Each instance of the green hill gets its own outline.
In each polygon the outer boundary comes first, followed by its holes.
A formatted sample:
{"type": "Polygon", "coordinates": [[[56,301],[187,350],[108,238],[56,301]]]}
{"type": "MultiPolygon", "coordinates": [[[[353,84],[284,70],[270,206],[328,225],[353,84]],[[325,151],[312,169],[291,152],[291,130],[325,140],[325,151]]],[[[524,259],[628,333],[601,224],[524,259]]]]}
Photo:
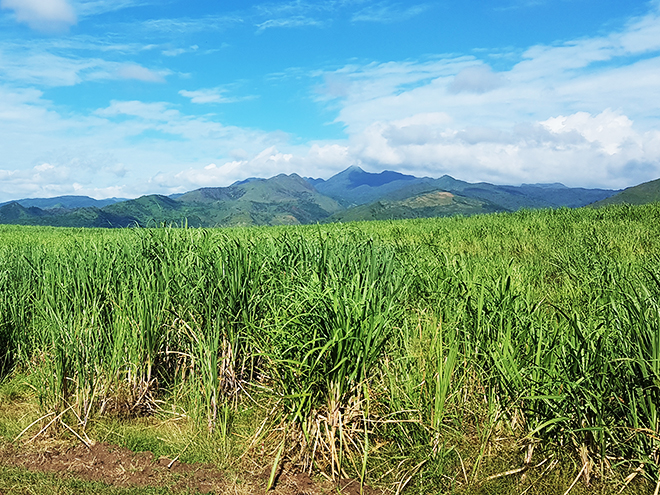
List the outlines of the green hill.
{"type": "Polygon", "coordinates": [[[23,221],[30,221],[28,220],[39,218],[47,214],[40,209],[41,208],[33,207],[27,208],[21,205],[17,202],[11,202],[0,207],[0,222],[5,223],[19,223],[23,221]]]}
{"type": "Polygon", "coordinates": [[[186,193],[174,199],[158,195],[144,196],[136,199],[110,205],[101,209],[105,212],[137,219],[138,224],[145,226],[166,223],[186,224],[197,227],[271,225],[313,223],[324,219],[343,208],[336,201],[320,194],[306,181],[296,174],[288,175],[282,174],[272,178],[252,180],[227,187],[203,188],[186,193]]]}
{"type": "Polygon", "coordinates": [[[589,206],[598,207],[614,204],[620,204],[624,203],[636,205],[650,203],[660,201],[660,179],[655,180],[644,183],[625,189],[617,194],[596,202],[589,206]]]}
{"type": "Polygon", "coordinates": [[[119,214],[93,207],[78,208],[70,210],[64,209],[49,209],[45,210],[34,206],[27,208],[17,202],[13,202],[0,207],[0,224],[8,224],[69,227],[122,227],[136,224],[137,220],[133,217],[119,214]]]}
{"type": "Polygon", "coordinates": [[[357,206],[331,216],[328,220],[340,222],[375,220],[425,218],[461,215],[468,216],[472,215],[505,211],[505,209],[487,201],[455,195],[449,192],[435,190],[401,200],[382,200],[366,205],[357,206]]]}
{"type": "Polygon", "coordinates": [[[312,185],[296,174],[287,175],[281,174],[269,179],[259,179],[233,185],[228,187],[204,188],[186,193],[175,200],[191,211],[206,211],[217,225],[270,225],[315,223],[343,209],[336,201],[319,193],[312,185]]]}
{"type": "MultiPolygon", "coordinates": [[[[180,203],[173,199],[160,195],[149,195],[113,204],[102,208],[102,211],[116,216],[133,219],[132,224],[145,226],[150,225],[158,225],[163,222],[169,223],[174,222],[179,222],[186,217],[186,213],[182,209],[180,203]]],[[[122,226],[130,226],[130,223],[122,226]]]]}

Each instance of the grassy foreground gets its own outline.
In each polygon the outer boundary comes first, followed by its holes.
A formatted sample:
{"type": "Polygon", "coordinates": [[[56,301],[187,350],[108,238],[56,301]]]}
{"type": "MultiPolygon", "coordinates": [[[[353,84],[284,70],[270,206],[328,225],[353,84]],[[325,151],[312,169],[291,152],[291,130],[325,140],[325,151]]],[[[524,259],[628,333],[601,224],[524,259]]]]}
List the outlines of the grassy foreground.
{"type": "MultiPolygon", "coordinates": [[[[652,492],[658,483],[660,460],[660,204],[593,209],[528,211],[472,217],[285,228],[81,230],[0,226],[0,438],[5,442],[69,436],[83,442],[108,441],[189,461],[207,461],[235,471],[258,459],[271,473],[264,485],[271,485],[284,465],[333,478],[349,476],[396,493],[580,493],[652,492]]],[[[0,472],[0,491],[8,476],[28,476],[5,469],[0,472]]]]}

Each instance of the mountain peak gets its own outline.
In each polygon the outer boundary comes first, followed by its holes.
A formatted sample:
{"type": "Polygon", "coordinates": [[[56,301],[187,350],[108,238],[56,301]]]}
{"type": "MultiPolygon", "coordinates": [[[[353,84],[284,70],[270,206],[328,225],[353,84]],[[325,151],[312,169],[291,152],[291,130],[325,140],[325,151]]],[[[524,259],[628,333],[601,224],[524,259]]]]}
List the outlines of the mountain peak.
{"type": "Polygon", "coordinates": [[[352,188],[356,188],[361,186],[378,187],[385,185],[391,182],[403,180],[405,181],[418,179],[415,176],[403,174],[398,172],[386,170],[379,173],[366,172],[357,165],[353,165],[329,179],[326,183],[339,180],[348,181],[347,187],[352,188]]]}
{"type": "MultiPolygon", "coordinates": [[[[87,196],[71,195],[65,195],[47,198],[25,198],[14,201],[26,208],[37,207],[44,210],[57,208],[72,209],[87,207],[100,207],[127,200],[124,198],[110,198],[99,200],[87,196]]],[[[11,201],[6,203],[0,203],[0,207],[11,203],[11,201]]]]}
{"type": "Polygon", "coordinates": [[[353,204],[365,204],[375,200],[387,194],[416,182],[423,182],[427,180],[393,171],[385,171],[378,173],[366,172],[357,165],[353,165],[323,182],[315,182],[314,185],[319,192],[337,200],[345,206],[353,204]]]}

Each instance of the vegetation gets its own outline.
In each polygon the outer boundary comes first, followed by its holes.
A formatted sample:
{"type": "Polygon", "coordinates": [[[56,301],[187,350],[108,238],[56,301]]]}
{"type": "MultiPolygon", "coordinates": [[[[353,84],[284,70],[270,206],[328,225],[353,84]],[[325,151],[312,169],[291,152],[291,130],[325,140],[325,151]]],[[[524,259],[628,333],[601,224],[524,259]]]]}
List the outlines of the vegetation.
{"type": "Polygon", "coordinates": [[[636,186],[630,187],[614,195],[594,203],[593,206],[598,207],[614,204],[634,204],[632,205],[643,204],[653,202],[660,200],[660,179],[655,180],[643,183],[636,186]]]}
{"type": "Polygon", "coordinates": [[[559,184],[511,186],[502,186],[485,183],[472,184],[445,176],[439,179],[421,178],[389,171],[373,174],[354,166],[326,180],[302,178],[295,174],[275,176],[269,179],[250,179],[225,187],[208,187],[173,196],[149,195],[131,200],[107,200],[102,202],[85,197],[66,196],[46,199],[26,199],[0,205],[0,224],[12,224],[67,227],[152,227],[165,223],[200,227],[313,224],[318,222],[404,219],[459,215],[468,215],[517,210],[523,208],[580,207],[610,196],[617,191],[594,189],[569,188],[559,184]]]}
{"type": "MultiPolygon", "coordinates": [[[[148,416],[182,421],[187,437],[172,449],[195,443],[185,455],[235,466],[244,452],[261,455],[273,465],[268,486],[284,463],[334,478],[347,476],[405,493],[502,492],[563,493],[578,474],[583,487],[590,483],[616,491],[639,483],[648,494],[660,477],[660,203],[641,206],[618,205],[600,209],[561,209],[434,219],[292,227],[213,230],[186,228],[91,230],[0,226],[0,373],[4,377],[3,402],[33,401],[33,411],[14,426],[0,420],[0,434],[6,441],[48,434],[72,435],[84,443],[99,437],[98,422],[148,416]]],[[[150,450],[165,449],[162,438],[150,450]]]]}
{"type": "Polygon", "coordinates": [[[423,218],[444,217],[458,215],[466,216],[471,215],[507,211],[502,208],[486,201],[453,195],[450,192],[436,191],[421,194],[398,201],[380,201],[366,205],[356,206],[328,217],[327,221],[340,222],[423,218]]]}

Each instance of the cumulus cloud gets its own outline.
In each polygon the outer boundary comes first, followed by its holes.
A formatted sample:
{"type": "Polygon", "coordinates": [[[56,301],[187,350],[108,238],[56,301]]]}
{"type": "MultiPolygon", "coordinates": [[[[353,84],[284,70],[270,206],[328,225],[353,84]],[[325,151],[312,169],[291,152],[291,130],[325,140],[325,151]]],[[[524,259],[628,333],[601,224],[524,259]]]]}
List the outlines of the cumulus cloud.
{"type": "Polygon", "coordinates": [[[60,157],[57,163],[43,162],[28,169],[16,170],[0,170],[0,196],[7,199],[18,199],[28,197],[51,197],[70,194],[87,195],[99,199],[111,197],[124,197],[128,189],[124,186],[117,184],[101,187],[95,184],[99,177],[107,175],[108,170],[103,167],[103,159],[97,156],[94,165],[102,165],[98,169],[91,167],[89,162],[64,157],[60,157]]]}
{"type": "Polygon", "coordinates": [[[494,128],[461,128],[447,118],[437,117],[431,119],[426,115],[411,118],[412,125],[399,121],[374,123],[363,132],[353,137],[349,152],[355,160],[367,164],[376,169],[384,165],[415,174],[436,176],[446,173],[465,180],[487,180],[500,183],[543,182],[562,182],[575,186],[623,187],[657,177],[660,173],[660,131],[639,132],[634,130],[632,122],[627,116],[608,110],[596,115],[581,112],[517,126],[507,132],[494,128]]]}
{"type": "Polygon", "coordinates": [[[394,168],[412,173],[438,176],[447,173],[464,180],[488,180],[499,183],[560,182],[577,186],[623,187],[660,177],[660,143],[657,128],[658,102],[660,98],[660,57],[657,52],[660,41],[660,3],[655,2],[647,15],[632,20],[619,30],[608,34],[528,48],[517,61],[505,72],[495,72],[487,62],[488,53],[478,57],[441,57],[429,60],[350,65],[319,75],[323,82],[317,89],[317,100],[338,111],[335,122],[343,125],[349,137],[349,152],[356,162],[375,170],[394,168]]]}
{"type": "Polygon", "coordinates": [[[60,31],[76,24],[77,20],[76,14],[70,3],[66,0],[0,0],[0,8],[14,11],[16,21],[27,24],[30,28],[41,31],[60,31]]]}
{"type": "Polygon", "coordinates": [[[433,113],[424,113],[386,123],[377,123],[368,128],[368,133],[379,132],[389,144],[395,146],[418,145],[422,145],[435,142],[442,138],[444,130],[452,120],[450,116],[445,113],[437,112],[433,113]]]}
{"type": "Polygon", "coordinates": [[[593,116],[586,112],[579,112],[572,115],[554,117],[539,123],[555,135],[562,135],[568,133],[577,133],[590,143],[597,143],[602,151],[610,155],[618,153],[627,142],[634,142],[638,147],[641,143],[639,137],[632,129],[633,122],[628,117],[607,109],[600,114],[593,116]]]}
{"type": "MultiPolygon", "coordinates": [[[[249,160],[271,146],[285,146],[289,137],[282,133],[261,131],[223,125],[206,116],[186,115],[169,103],[115,100],[89,115],[56,112],[40,91],[9,91],[0,84],[0,146],[3,150],[3,160],[0,167],[0,201],[24,197],[47,196],[73,193],[72,185],[75,181],[88,192],[121,186],[121,194],[114,189],[112,195],[132,197],[144,194],[180,192],[189,183],[174,176],[183,170],[202,168],[210,163],[223,163],[232,157],[235,161],[249,160]],[[167,184],[152,180],[158,173],[171,179],[167,184]]],[[[279,159],[262,162],[275,166],[286,162],[279,159]]],[[[234,180],[245,177],[241,168],[234,180]]]]}
{"type": "Polygon", "coordinates": [[[160,173],[153,177],[151,182],[172,192],[180,192],[201,187],[209,187],[226,186],[238,180],[242,180],[251,177],[269,177],[282,173],[290,174],[296,173],[302,176],[312,175],[316,177],[321,176],[327,177],[355,163],[354,158],[350,153],[347,146],[333,143],[314,143],[307,149],[298,149],[288,153],[282,152],[275,146],[270,146],[250,156],[246,156],[241,152],[243,159],[234,159],[216,163],[212,163],[202,167],[194,167],[175,173],[160,173]]]}

